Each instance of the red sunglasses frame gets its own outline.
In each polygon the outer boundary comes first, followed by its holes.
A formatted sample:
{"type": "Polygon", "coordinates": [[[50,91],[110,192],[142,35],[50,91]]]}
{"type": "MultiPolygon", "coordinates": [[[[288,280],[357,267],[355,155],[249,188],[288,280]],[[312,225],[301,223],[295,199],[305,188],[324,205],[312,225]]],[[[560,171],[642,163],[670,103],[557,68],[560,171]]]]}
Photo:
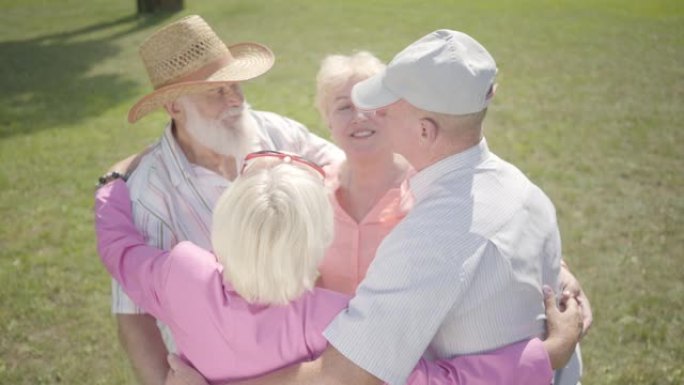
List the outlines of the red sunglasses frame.
{"type": "Polygon", "coordinates": [[[247,166],[249,161],[257,158],[268,157],[279,159],[286,163],[295,162],[308,166],[320,174],[323,179],[326,179],[326,174],[323,168],[314,162],[295,154],[286,152],[271,150],[263,150],[261,151],[253,152],[246,155],[243,162],[240,174],[243,174],[247,166]]]}

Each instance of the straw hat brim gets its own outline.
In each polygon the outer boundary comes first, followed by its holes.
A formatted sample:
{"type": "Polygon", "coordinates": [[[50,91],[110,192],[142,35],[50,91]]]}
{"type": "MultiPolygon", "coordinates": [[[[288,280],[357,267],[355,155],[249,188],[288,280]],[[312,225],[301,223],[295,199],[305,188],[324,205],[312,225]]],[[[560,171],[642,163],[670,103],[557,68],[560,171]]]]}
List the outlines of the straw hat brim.
{"type": "Polygon", "coordinates": [[[167,103],[172,101],[183,95],[203,92],[215,88],[221,84],[247,80],[255,78],[267,72],[274,65],[274,56],[271,50],[267,47],[257,43],[240,43],[228,47],[233,58],[229,63],[203,80],[181,82],[168,85],[155,90],[138,100],[129,111],[128,121],[133,124],[139,119],[167,103]]]}

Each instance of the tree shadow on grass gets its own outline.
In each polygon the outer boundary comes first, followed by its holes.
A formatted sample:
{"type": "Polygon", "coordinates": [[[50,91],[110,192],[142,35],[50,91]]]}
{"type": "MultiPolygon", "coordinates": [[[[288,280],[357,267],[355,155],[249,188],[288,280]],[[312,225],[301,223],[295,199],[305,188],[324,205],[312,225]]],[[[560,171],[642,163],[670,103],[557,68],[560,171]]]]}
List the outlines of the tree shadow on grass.
{"type": "Polygon", "coordinates": [[[113,43],[116,39],[160,23],[174,14],[159,13],[148,16],[133,15],[71,31],[24,40],[0,42],[0,139],[29,134],[58,125],[75,123],[85,118],[98,115],[114,105],[133,96],[138,85],[118,74],[88,74],[98,63],[119,53],[121,49],[113,43]],[[98,37],[87,38],[91,34],[98,37]]]}

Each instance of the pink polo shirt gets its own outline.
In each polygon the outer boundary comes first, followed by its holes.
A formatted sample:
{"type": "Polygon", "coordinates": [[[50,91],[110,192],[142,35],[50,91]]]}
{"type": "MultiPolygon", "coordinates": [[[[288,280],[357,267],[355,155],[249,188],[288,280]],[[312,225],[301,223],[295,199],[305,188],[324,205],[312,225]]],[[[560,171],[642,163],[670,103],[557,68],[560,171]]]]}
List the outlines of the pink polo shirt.
{"type": "Polygon", "coordinates": [[[415,173],[411,169],[400,187],[390,189],[375,205],[362,221],[358,222],[349,215],[340,205],[336,197],[336,193],[339,188],[336,175],[330,185],[332,190],[331,201],[334,211],[334,222],[335,230],[334,238],[319,268],[321,276],[317,282],[317,286],[343,293],[353,295],[359,283],[363,280],[381,242],[385,237],[406,215],[412,206],[413,200],[408,187],[408,178],[415,173]]]}
{"type": "MultiPolygon", "coordinates": [[[[348,296],[319,288],[312,290],[285,306],[267,306],[251,304],[240,297],[222,278],[223,269],[213,254],[189,242],[181,242],[168,252],[148,245],[133,224],[130,200],[126,184],[118,180],[99,189],[96,194],[95,214],[98,251],[105,266],[129,296],[145,310],[168,325],[176,341],[179,354],[202,374],[212,384],[262,375],[290,364],[317,358],[328,345],[321,332],[333,318],[347,306],[348,296]]],[[[480,384],[549,385],[552,373],[549,358],[540,339],[530,339],[487,353],[430,362],[421,358],[410,377],[407,384],[480,384]]]]}

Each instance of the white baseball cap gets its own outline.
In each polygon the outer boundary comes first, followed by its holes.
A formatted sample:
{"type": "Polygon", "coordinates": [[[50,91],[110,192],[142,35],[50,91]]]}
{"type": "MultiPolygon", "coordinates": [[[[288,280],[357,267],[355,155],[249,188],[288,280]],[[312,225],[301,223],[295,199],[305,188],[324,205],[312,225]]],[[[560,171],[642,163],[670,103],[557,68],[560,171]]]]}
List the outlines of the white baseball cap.
{"type": "Polygon", "coordinates": [[[478,112],[486,108],[491,99],[497,70],[495,61],[486,49],[473,38],[462,32],[443,29],[432,32],[410,45],[394,57],[385,70],[355,85],[352,91],[352,99],[357,108],[364,110],[373,110],[385,107],[401,99],[423,110],[445,114],[460,115],[478,112]]]}

